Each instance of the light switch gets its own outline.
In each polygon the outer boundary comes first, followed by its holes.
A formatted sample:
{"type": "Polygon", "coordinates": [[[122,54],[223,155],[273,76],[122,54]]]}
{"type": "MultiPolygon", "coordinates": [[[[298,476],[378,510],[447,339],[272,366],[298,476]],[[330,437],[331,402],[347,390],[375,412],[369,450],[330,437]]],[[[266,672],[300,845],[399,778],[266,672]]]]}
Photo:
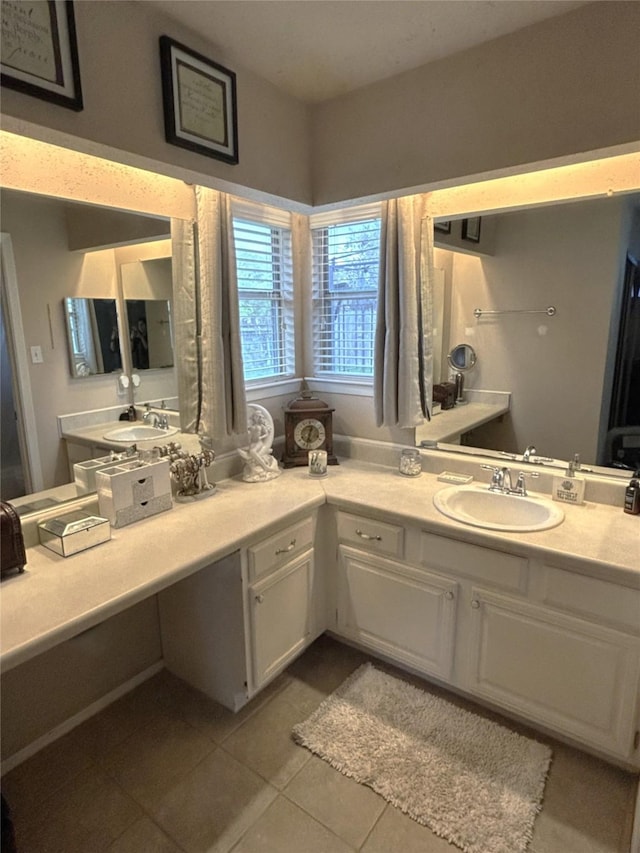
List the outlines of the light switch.
{"type": "Polygon", "coordinates": [[[33,364],[38,364],[43,363],[43,357],[42,350],[40,346],[31,346],[31,356],[33,364]]]}

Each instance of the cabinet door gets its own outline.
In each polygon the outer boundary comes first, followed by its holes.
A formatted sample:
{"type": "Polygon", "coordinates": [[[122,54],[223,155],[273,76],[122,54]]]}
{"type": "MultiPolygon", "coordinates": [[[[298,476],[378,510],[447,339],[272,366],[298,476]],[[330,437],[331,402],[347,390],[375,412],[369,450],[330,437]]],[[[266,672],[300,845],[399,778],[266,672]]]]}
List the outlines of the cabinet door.
{"type": "Polygon", "coordinates": [[[640,666],[640,641],[635,637],[573,616],[474,588],[471,603],[471,619],[469,687],[474,693],[588,744],[627,758],[633,753],[634,724],[640,666]]]}
{"type": "Polygon", "coordinates": [[[413,569],[400,563],[343,546],[341,546],[338,579],[337,627],[340,633],[384,654],[389,657],[422,671],[446,679],[450,678],[453,656],[453,637],[455,626],[455,612],[458,584],[434,573],[413,569]]]}
{"type": "Polygon", "coordinates": [[[312,605],[313,551],[310,550],[248,588],[253,687],[258,689],[286,666],[305,646],[311,639],[312,605]]]}

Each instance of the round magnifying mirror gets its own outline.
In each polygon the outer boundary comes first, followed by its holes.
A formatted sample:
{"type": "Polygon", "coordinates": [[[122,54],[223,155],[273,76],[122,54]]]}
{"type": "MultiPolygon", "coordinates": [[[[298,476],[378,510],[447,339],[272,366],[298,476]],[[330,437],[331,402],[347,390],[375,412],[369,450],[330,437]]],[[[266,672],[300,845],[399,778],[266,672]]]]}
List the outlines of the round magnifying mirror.
{"type": "Polygon", "coordinates": [[[464,382],[463,371],[467,371],[475,365],[477,360],[475,350],[469,344],[461,344],[454,347],[448,354],[448,362],[450,366],[455,372],[456,397],[455,402],[458,405],[466,403],[464,396],[464,382]]]}
{"type": "Polygon", "coordinates": [[[448,354],[448,362],[452,369],[459,371],[465,371],[471,369],[476,363],[477,359],[475,351],[469,344],[461,344],[454,347],[448,354]]]}

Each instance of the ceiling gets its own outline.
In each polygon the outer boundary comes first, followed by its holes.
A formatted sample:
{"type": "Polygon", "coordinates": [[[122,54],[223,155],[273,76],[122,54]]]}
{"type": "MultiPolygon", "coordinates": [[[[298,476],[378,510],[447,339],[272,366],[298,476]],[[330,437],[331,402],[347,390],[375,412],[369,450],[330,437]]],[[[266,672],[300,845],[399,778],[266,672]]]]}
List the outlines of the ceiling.
{"type": "Polygon", "coordinates": [[[585,0],[143,0],[146,6],[153,5],[170,17],[203,36],[224,54],[226,64],[236,63],[252,71],[298,99],[310,103],[316,103],[477,45],[550,17],[560,15],[586,4],[585,0]]]}

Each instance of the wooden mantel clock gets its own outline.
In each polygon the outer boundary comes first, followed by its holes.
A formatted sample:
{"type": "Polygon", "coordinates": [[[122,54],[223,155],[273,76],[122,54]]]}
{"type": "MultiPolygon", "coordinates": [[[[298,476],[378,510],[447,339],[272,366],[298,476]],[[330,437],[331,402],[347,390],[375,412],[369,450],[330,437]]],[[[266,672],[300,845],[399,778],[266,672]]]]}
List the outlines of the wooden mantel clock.
{"type": "Polygon", "coordinates": [[[312,391],[304,390],[299,397],[292,401],[284,410],[285,424],[285,446],[282,463],[285,468],[307,465],[309,450],[326,450],[328,464],[333,465],[339,464],[333,449],[332,414],[334,410],[326,403],[313,396],[312,391]]]}

